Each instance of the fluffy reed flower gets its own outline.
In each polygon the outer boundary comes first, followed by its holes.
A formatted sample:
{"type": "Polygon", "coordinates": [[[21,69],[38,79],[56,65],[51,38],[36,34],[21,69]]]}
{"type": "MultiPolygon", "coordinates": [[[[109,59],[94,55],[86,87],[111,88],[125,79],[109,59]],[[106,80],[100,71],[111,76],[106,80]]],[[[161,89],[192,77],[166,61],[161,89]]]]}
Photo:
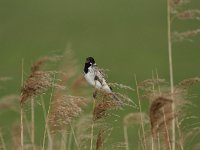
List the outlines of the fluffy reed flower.
{"type": "Polygon", "coordinates": [[[142,112],[133,112],[135,113],[130,113],[125,116],[123,120],[123,122],[125,126],[129,126],[134,124],[138,124],[141,125],[143,121],[143,123],[148,123],[148,118],[146,114],[142,112]]]}
{"type": "Polygon", "coordinates": [[[0,99],[0,108],[1,110],[6,109],[10,109],[14,111],[17,111],[18,113],[18,108],[15,106],[18,106],[13,104],[16,102],[17,99],[19,102],[20,97],[17,95],[13,95],[15,94],[11,95],[8,95],[1,98],[0,99]]]}
{"type": "Polygon", "coordinates": [[[153,101],[150,107],[150,113],[149,111],[151,126],[151,130],[153,135],[154,135],[161,129],[163,129],[164,125],[168,124],[173,119],[174,115],[172,113],[171,109],[171,105],[173,101],[173,100],[167,97],[163,96],[156,96],[153,101]]]}
{"type": "Polygon", "coordinates": [[[195,29],[197,30],[193,30],[181,32],[173,32],[172,36],[172,40],[175,42],[180,41],[189,40],[190,42],[191,38],[192,38],[198,34],[200,33],[200,29],[195,29]]]}
{"type": "Polygon", "coordinates": [[[53,107],[49,117],[49,121],[51,128],[52,131],[57,131],[64,130],[67,126],[68,124],[72,122],[73,119],[79,115],[82,111],[82,107],[85,106],[87,100],[84,98],[76,96],[65,95],[61,95],[63,96],[58,97],[53,101],[52,105],[53,107]]]}
{"type": "Polygon", "coordinates": [[[115,83],[109,83],[109,84],[112,88],[123,89],[132,91],[136,91],[131,87],[123,84],[115,83]]]}
{"type": "Polygon", "coordinates": [[[200,82],[200,77],[193,77],[195,78],[184,79],[183,81],[179,82],[178,87],[188,87],[189,86],[200,82]]]}
{"type": "Polygon", "coordinates": [[[102,91],[98,90],[95,92],[97,92],[96,95],[97,103],[93,111],[93,120],[95,121],[104,117],[108,115],[108,113],[105,113],[108,111],[112,109],[116,109],[121,107],[122,106],[121,102],[120,102],[116,100],[112,99],[112,96],[102,91]]]}
{"type": "MultiPolygon", "coordinates": [[[[130,99],[127,95],[119,93],[120,92],[114,93],[114,92],[110,94],[103,92],[105,91],[100,90],[96,90],[94,96],[95,94],[95,98],[97,101],[97,103],[93,111],[93,119],[94,121],[102,118],[108,116],[108,111],[113,109],[117,109],[121,108],[125,106],[130,106],[136,108],[137,108],[137,106],[132,99],[130,99]]],[[[134,91],[134,89],[129,86],[121,84],[115,83],[109,83],[110,86],[114,87],[114,88],[127,90],[134,91]]]]}
{"type": "Polygon", "coordinates": [[[7,81],[13,79],[10,77],[0,77],[0,81],[7,81]]]}
{"type": "Polygon", "coordinates": [[[51,75],[47,72],[42,71],[39,71],[35,72],[29,76],[24,85],[21,91],[21,98],[20,102],[23,103],[29,98],[33,96],[36,96],[43,93],[48,90],[48,88],[52,86],[52,84],[53,80],[51,75]]]}
{"type": "Polygon", "coordinates": [[[93,114],[93,120],[101,119],[102,118],[106,116],[106,114],[107,116],[106,111],[113,109],[115,109],[120,106],[118,102],[113,100],[109,100],[111,101],[105,101],[98,104],[97,105],[94,109],[93,114]]]}
{"type": "Polygon", "coordinates": [[[31,68],[31,72],[29,76],[25,82],[21,90],[21,96],[20,103],[22,104],[28,99],[34,96],[40,95],[41,94],[48,90],[50,87],[55,86],[60,86],[53,83],[54,81],[54,76],[53,78],[54,72],[48,71],[43,71],[39,68],[47,61],[52,59],[49,57],[43,57],[34,63],[31,68]]]}
{"type": "Polygon", "coordinates": [[[138,84],[138,87],[139,89],[147,91],[149,88],[150,87],[151,89],[153,85],[156,85],[166,83],[165,79],[147,79],[143,81],[138,84]]]}
{"type": "Polygon", "coordinates": [[[199,19],[200,11],[199,9],[193,9],[191,10],[186,10],[177,14],[177,18],[183,20],[190,19],[194,19],[199,20],[200,18],[199,19]]]}
{"type": "Polygon", "coordinates": [[[184,5],[185,4],[189,3],[191,0],[170,0],[170,5],[173,9],[177,9],[176,8],[184,5]]]}

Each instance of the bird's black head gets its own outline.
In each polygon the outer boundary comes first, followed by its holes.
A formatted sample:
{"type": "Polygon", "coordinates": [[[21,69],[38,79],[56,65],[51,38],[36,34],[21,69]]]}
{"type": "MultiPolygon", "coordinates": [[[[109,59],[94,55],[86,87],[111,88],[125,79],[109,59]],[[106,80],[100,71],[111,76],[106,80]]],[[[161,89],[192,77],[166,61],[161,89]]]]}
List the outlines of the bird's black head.
{"type": "Polygon", "coordinates": [[[88,72],[88,68],[96,63],[95,62],[95,61],[93,57],[88,57],[87,59],[86,57],[85,67],[84,68],[84,72],[87,73],[88,72]]]}
{"type": "Polygon", "coordinates": [[[92,65],[95,64],[95,61],[93,57],[90,57],[86,58],[86,63],[88,63],[92,65]]]}

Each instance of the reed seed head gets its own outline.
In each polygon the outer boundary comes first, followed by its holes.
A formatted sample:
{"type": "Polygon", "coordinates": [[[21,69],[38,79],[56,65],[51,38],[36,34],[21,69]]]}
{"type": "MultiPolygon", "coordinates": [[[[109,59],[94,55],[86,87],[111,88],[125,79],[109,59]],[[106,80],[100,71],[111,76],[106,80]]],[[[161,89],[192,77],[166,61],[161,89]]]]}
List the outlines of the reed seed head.
{"type": "Polygon", "coordinates": [[[82,107],[86,105],[87,100],[84,99],[84,98],[76,96],[64,95],[63,95],[59,97],[53,101],[52,106],[53,107],[49,117],[49,121],[51,128],[52,131],[58,131],[63,130],[66,128],[68,124],[72,122],[73,119],[79,115],[82,111],[82,107]]]}

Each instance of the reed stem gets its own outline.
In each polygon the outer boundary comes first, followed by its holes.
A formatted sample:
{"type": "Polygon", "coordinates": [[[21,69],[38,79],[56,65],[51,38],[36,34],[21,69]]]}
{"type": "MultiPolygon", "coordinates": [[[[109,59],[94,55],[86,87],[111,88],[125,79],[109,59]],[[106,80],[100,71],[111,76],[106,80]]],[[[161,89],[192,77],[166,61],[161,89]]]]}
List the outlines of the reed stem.
{"type": "Polygon", "coordinates": [[[2,145],[3,146],[1,146],[3,150],[6,150],[5,142],[1,131],[0,132],[0,138],[2,145]]]}
{"type": "Polygon", "coordinates": [[[73,137],[74,137],[75,145],[76,143],[77,150],[81,150],[79,148],[78,141],[77,141],[75,133],[73,128],[70,122],[70,125],[73,137]]]}
{"type": "Polygon", "coordinates": [[[139,106],[139,110],[141,115],[140,114],[141,123],[143,138],[142,142],[143,140],[144,142],[144,149],[147,150],[146,140],[144,128],[144,123],[142,113],[141,103],[140,100],[141,102],[140,98],[138,86],[136,75],[135,76],[136,89],[139,106]]]}
{"type": "MultiPolygon", "coordinates": [[[[24,135],[23,131],[24,133],[23,120],[23,104],[20,104],[20,140],[21,150],[25,149],[24,148],[24,143],[23,142],[24,138],[23,133],[24,135]]],[[[22,59],[22,63],[21,70],[22,68],[21,74],[22,78],[21,76],[21,87],[23,87],[23,81],[24,83],[23,79],[24,80],[23,74],[24,70],[24,59],[22,59]]]]}
{"type": "Polygon", "coordinates": [[[34,148],[35,132],[35,127],[34,125],[35,123],[34,124],[35,120],[34,112],[35,114],[34,109],[34,98],[31,98],[31,140],[33,148],[34,148]]]}
{"type": "MultiPolygon", "coordinates": [[[[53,148],[53,141],[51,136],[50,131],[48,124],[48,120],[51,107],[52,98],[53,98],[54,87],[52,87],[52,90],[50,95],[49,106],[47,111],[47,115],[46,112],[46,110],[45,105],[43,101],[43,97],[41,97],[41,101],[43,102],[42,108],[43,106],[43,110],[45,121],[45,129],[43,137],[43,143],[42,150],[44,150],[45,145],[46,133],[47,131],[48,139],[48,143],[49,141],[48,146],[48,150],[52,150],[53,148]]],[[[54,84],[56,76],[55,75],[54,73],[53,82],[54,84]]]]}
{"type": "MultiPolygon", "coordinates": [[[[91,133],[91,137],[90,146],[90,150],[94,149],[93,148],[93,134],[94,130],[93,132],[94,128],[94,120],[92,119],[91,133]]],[[[92,112],[94,112],[95,106],[96,105],[95,102],[96,102],[94,98],[93,103],[93,107],[92,112]]]]}
{"type": "Polygon", "coordinates": [[[124,134],[125,146],[125,150],[129,150],[128,137],[127,127],[128,126],[124,125],[124,134]]]}
{"type": "MultiPolygon", "coordinates": [[[[168,46],[169,60],[169,64],[170,80],[170,87],[172,99],[173,99],[174,87],[173,69],[172,54],[172,46],[171,31],[171,11],[170,0],[167,0],[167,22],[168,26],[167,24],[168,40],[168,46]]],[[[171,138],[172,146],[172,150],[175,150],[175,140],[176,136],[175,125],[175,119],[173,119],[172,122],[172,140],[171,138]]],[[[175,115],[175,108],[176,110],[175,102],[173,102],[172,105],[172,114],[175,115]]]]}

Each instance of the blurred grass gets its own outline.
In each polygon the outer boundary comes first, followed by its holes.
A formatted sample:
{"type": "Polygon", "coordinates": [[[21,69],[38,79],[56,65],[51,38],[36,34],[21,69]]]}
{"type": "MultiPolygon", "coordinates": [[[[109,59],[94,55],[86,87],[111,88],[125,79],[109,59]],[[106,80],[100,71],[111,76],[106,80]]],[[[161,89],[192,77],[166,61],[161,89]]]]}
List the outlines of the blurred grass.
{"type": "MultiPolygon", "coordinates": [[[[41,0],[29,1],[21,0],[17,1],[5,0],[0,0],[0,7],[0,76],[6,76],[13,77],[13,80],[1,84],[5,89],[1,90],[0,96],[12,93],[19,93],[20,89],[21,75],[21,60],[24,59],[25,65],[25,71],[28,73],[31,63],[39,57],[52,53],[63,51],[69,44],[73,50],[81,69],[87,56],[93,56],[96,60],[99,66],[111,70],[108,74],[110,82],[116,82],[134,86],[134,74],[136,74],[139,81],[152,77],[152,70],[157,69],[161,78],[169,79],[167,44],[166,1],[154,0],[156,1],[138,0],[133,1],[129,0],[60,0],[56,1],[50,0],[41,0]]],[[[200,75],[199,65],[200,63],[199,55],[200,43],[199,45],[200,35],[193,39],[194,42],[187,42],[175,43],[173,46],[174,75],[176,83],[183,79],[200,75]]],[[[196,21],[186,22],[188,21],[174,21],[173,30],[181,31],[199,28],[200,22],[196,21]]],[[[6,128],[6,125],[11,123],[16,117],[14,113],[1,114],[1,125],[6,128]]],[[[200,1],[192,1],[188,8],[200,8],[200,1]]],[[[195,91],[199,92],[198,87],[195,91]]]]}

